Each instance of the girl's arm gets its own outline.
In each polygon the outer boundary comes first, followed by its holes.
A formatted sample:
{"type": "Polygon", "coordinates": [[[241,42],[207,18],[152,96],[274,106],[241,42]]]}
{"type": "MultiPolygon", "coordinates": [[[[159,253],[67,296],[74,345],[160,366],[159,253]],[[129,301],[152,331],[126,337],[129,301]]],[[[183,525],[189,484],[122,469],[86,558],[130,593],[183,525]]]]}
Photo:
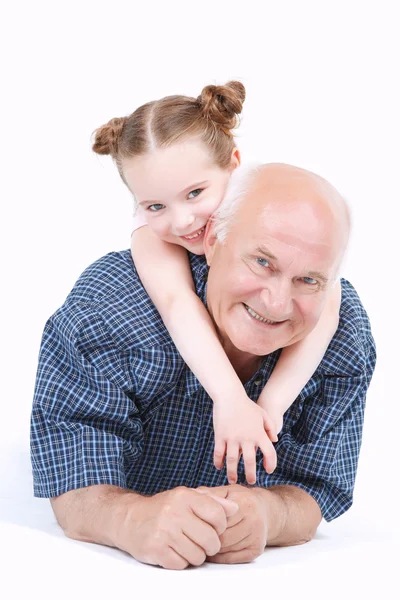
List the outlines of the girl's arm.
{"type": "Polygon", "coordinates": [[[282,427],[283,415],[293,402],[311,377],[318,366],[338,326],[341,300],[341,285],[339,280],[332,288],[318,322],[314,329],[304,338],[295,344],[283,348],[281,355],[266,385],[259,398],[258,402],[267,412],[275,427],[278,434],[282,427]]]}
{"type": "Polygon", "coordinates": [[[214,463],[217,468],[222,468],[225,452],[227,456],[227,468],[229,481],[235,483],[237,476],[237,465],[240,449],[243,453],[248,483],[254,483],[256,479],[254,446],[260,447],[264,455],[264,466],[268,472],[273,472],[276,462],[276,453],[266,433],[266,429],[269,425],[267,416],[264,410],[248,398],[243,386],[222,347],[209,314],[201,301],[196,295],[186,250],[180,246],[164,242],[157,237],[147,225],[133,232],[131,246],[132,256],[143,285],[157,308],[176,346],[187,364],[214,402],[214,418],[215,440],[214,463]]]}

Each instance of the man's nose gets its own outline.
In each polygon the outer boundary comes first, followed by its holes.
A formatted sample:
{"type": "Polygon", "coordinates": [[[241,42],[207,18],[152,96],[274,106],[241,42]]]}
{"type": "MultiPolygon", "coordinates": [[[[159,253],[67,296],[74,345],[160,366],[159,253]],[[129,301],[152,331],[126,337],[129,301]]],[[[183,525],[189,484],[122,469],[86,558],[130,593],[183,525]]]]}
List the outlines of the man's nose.
{"type": "Polygon", "coordinates": [[[277,278],[271,278],[266,286],[261,293],[261,300],[265,307],[266,311],[266,316],[272,320],[282,320],[288,318],[292,310],[292,297],[291,282],[280,280],[277,278]]]}

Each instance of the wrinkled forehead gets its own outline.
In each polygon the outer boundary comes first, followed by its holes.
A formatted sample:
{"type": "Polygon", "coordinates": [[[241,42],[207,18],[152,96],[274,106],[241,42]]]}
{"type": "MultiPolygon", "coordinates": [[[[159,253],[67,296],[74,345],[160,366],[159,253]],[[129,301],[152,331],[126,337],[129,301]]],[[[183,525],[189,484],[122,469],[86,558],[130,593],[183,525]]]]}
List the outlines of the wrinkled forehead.
{"type": "Polygon", "coordinates": [[[343,237],[340,227],[340,221],[330,205],[320,201],[318,197],[313,198],[309,196],[305,199],[300,195],[290,193],[286,190],[262,190],[252,190],[249,194],[254,196],[243,202],[231,231],[234,243],[240,245],[250,251],[263,246],[272,246],[284,256],[286,261],[301,257],[304,262],[318,264],[318,269],[323,269],[328,271],[336,265],[342,254],[343,248],[343,237]]]}

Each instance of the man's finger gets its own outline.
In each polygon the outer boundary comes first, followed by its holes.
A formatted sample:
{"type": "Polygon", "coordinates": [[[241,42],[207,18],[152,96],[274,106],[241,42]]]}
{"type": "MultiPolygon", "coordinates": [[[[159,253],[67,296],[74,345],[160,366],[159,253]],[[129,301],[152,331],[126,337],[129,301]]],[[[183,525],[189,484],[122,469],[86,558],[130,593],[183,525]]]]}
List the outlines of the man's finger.
{"type": "MultiPolygon", "coordinates": [[[[214,555],[220,551],[221,547],[220,537],[212,526],[198,518],[194,513],[185,522],[182,527],[182,534],[186,539],[186,546],[189,551],[190,549],[187,540],[190,540],[196,547],[201,549],[205,555],[214,555]]],[[[193,546],[190,554],[185,553],[184,555],[191,564],[202,564],[205,559],[204,555],[202,562],[197,562],[202,559],[194,546],[193,546]]],[[[185,544],[185,540],[180,536],[178,541],[181,548],[185,544]]]]}
{"type": "Polygon", "coordinates": [[[243,550],[247,548],[251,542],[252,538],[251,532],[246,535],[247,528],[242,526],[238,526],[236,527],[232,527],[228,529],[220,536],[221,546],[219,553],[226,553],[236,551],[243,550]]]}
{"type": "Polygon", "coordinates": [[[255,558],[253,552],[248,549],[237,551],[231,551],[224,553],[219,553],[213,556],[208,556],[206,559],[207,562],[222,564],[236,564],[247,563],[252,562],[255,558]]]}
{"type": "Polygon", "coordinates": [[[239,508],[239,507],[237,503],[227,499],[221,498],[215,495],[211,494],[210,493],[210,497],[214,499],[221,504],[225,511],[225,513],[227,517],[231,517],[236,514],[239,508]]]}
{"type": "Polygon", "coordinates": [[[146,559],[145,563],[152,564],[157,564],[157,565],[167,569],[178,570],[183,570],[188,566],[189,562],[182,556],[171,547],[168,547],[167,549],[159,559],[158,562],[151,561],[146,559]]]}
{"type": "Polygon", "coordinates": [[[210,487],[204,486],[200,486],[196,488],[190,488],[201,493],[217,495],[221,498],[227,498],[230,490],[230,486],[226,485],[224,486],[210,487]]]}
{"type": "Polygon", "coordinates": [[[239,508],[238,504],[230,500],[218,496],[212,491],[208,488],[192,488],[200,494],[208,495],[207,496],[212,498],[218,502],[224,509],[226,516],[229,517],[233,516],[237,512],[239,508]]]}
{"type": "Polygon", "coordinates": [[[197,500],[194,494],[190,503],[190,507],[193,513],[199,518],[209,524],[214,528],[218,535],[221,535],[226,528],[227,524],[227,518],[236,513],[238,509],[238,505],[235,503],[216,496],[214,497],[203,493],[201,498],[199,493],[197,500]],[[220,507],[220,510],[215,510],[215,504],[220,507]]]}
{"type": "MultiPolygon", "coordinates": [[[[206,560],[207,551],[206,544],[201,544],[193,535],[188,535],[184,530],[178,538],[169,542],[170,548],[174,550],[176,554],[177,554],[190,564],[196,566],[200,566],[206,560]]],[[[215,531],[211,530],[216,538],[214,545],[219,541],[215,531]]],[[[215,555],[217,552],[210,552],[210,555],[215,555]]]]}

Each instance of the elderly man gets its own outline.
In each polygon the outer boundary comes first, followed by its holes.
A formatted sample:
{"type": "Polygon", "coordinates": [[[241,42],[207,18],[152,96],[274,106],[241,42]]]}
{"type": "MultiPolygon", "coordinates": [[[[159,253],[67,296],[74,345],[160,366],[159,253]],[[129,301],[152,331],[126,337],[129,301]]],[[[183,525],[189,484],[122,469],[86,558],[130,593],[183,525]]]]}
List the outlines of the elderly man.
{"type": "MultiPolygon", "coordinates": [[[[328,522],[350,508],[360,447],[366,393],[375,365],[375,349],[367,316],[352,285],[342,279],[342,301],[339,327],[319,367],[287,413],[276,447],[278,466],[271,475],[262,469],[262,454],[258,451],[256,487],[246,487],[242,461],[238,471],[240,485],[226,486],[226,472],[213,467],[212,402],[180,357],[136,273],[128,251],[106,255],[83,273],[62,308],[47,322],[42,344],[32,416],[32,456],[35,496],[50,498],[56,518],[68,537],[121,548],[140,561],[178,570],[207,560],[226,563],[248,562],[262,553],[266,545],[293,545],[311,540],[323,516],[328,522]]],[[[307,171],[285,165],[265,165],[248,173],[246,190],[233,201],[229,194],[208,226],[205,238],[206,262],[202,256],[191,256],[191,266],[198,296],[206,303],[227,354],[250,398],[256,400],[276,363],[280,349],[304,337],[316,325],[328,292],[336,280],[349,235],[349,215],[344,201],[330,183],[307,171]]]]}

